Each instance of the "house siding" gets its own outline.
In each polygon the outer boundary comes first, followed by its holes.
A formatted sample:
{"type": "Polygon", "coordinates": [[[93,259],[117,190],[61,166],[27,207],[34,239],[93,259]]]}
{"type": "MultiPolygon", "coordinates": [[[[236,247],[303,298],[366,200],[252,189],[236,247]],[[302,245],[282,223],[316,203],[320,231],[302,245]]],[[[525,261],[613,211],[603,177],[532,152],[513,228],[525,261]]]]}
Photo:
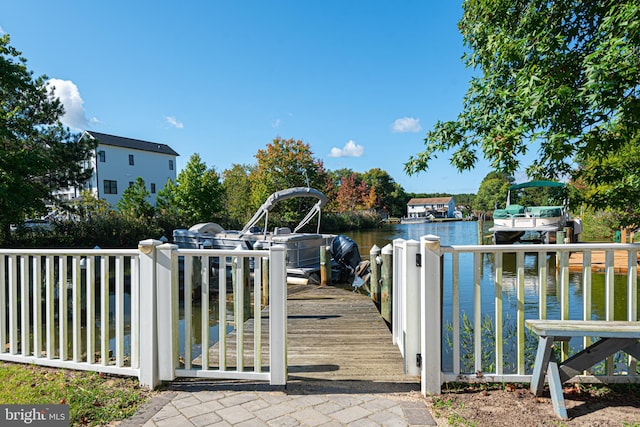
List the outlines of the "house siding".
{"type": "Polygon", "coordinates": [[[412,198],[407,205],[407,216],[411,218],[428,217],[430,214],[436,217],[453,218],[455,209],[455,200],[451,197],[442,197],[438,198],[412,198]]]}
{"type": "Polygon", "coordinates": [[[169,179],[176,181],[176,159],[178,154],[166,145],[131,139],[93,132],[84,132],[83,137],[88,134],[98,141],[93,157],[86,165],[94,170],[90,179],[80,188],[71,188],[60,193],[64,199],[71,199],[79,196],[80,190],[85,189],[93,192],[97,197],[105,199],[111,206],[115,207],[130,183],[141,177],[145,182],[146,187],[150,194],[148,200],[151,204],[155,206],[157,193],[164,187],[169,179]],[[117,194],[105,194],[105,180],[116,182],[117,194]],[[104,162],[99,161],[102,156],[101,152],[104,152],[104,162]],[[151,192],[151,185],[155,185],[155,192],[151,192]],[[130,156],[133,156],[133,164],[130,164],[130,156]]]}

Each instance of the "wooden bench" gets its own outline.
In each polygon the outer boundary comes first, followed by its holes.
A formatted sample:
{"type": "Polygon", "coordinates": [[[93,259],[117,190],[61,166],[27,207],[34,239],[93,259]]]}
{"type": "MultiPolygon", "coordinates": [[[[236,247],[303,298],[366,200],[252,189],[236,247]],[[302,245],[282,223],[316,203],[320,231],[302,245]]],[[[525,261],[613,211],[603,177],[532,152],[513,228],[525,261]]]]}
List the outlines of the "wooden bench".
{"type": "Polygon", "coordinates": [[[560,418],[568,419],[562,391],[562,383],[581,373],[592,366],[619,351],[623,351],[640,360],[640,322],[634,321],[590,321],[568,320],[526,320],[526,326],[540,337],[530,387],[531,392],[538,396],[543,392],[545,374],[547,374],[550,392],[554,410],[560,418]],[[554,341],[565,341],[573,337],[600,337],[598,341],[559,364],[556,362],[552,347],[554,341]]]}

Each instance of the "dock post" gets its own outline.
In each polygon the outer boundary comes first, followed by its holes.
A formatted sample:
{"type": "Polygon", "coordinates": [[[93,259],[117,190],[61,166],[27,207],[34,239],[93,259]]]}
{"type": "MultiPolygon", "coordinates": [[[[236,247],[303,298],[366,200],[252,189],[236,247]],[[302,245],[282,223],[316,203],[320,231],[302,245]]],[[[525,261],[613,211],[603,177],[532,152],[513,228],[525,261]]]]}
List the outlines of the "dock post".
{"type": "Polygon", "coordinates": [[[375,244],[370,251],[370,266],[371,272],[370,281],[371,299],[380,307],[380,301],[381,285],[380,281],[381,273],[381,258],[380,260],[381,249],[375,244]]]}
{"type": "Polygon", "coordinates": [[[321,277],[320,281],[320,285],[326,286],[331,284],[331,262],[330,247],[325,245],[320,247],[320,273],[321,277]]]}
{"type": "Polygon", "coordinates": [[[482,215],[478,218],[477,225],[477,229],[478,237],[477,235],[478,241],[478,245],[484,245],[484,215],[482,215]]]}
{"type": "Polygon", "coordinates": [[[393,264],[393,247],[388,243],[381,251],[382,264],[381,269],[381,277],[382,281],[381,288],[381,299],[380,303],[381,309],[381,314],[383,318],[387,323],[391,324],[392,318],[392,286],[393,264]]]}

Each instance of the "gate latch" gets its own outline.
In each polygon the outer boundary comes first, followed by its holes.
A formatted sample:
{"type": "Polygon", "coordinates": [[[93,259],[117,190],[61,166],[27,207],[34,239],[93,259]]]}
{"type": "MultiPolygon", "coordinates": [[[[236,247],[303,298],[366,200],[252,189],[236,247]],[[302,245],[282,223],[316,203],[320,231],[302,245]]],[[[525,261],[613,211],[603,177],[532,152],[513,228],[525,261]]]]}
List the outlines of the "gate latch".
{"type": "Polygon", "coordinates": [[[420,253],[417,253],[416,256],[416,267],[421,267],[422,265],[422,258],[420,253]]]}

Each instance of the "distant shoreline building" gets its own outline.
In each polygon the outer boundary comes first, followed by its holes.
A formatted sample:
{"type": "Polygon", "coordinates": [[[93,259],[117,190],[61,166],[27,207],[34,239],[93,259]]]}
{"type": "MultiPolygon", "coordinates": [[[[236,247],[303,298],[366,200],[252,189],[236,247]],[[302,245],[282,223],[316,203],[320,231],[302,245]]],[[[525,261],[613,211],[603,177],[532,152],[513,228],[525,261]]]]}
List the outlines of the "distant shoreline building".
{"type": "Polygon", "coordinates": [[[453,218],[456,206],[453,197],[437,197],[433,198],[411,198],[407,204],[407,218],[423,218],[432,216],[435,218],[453,218]]]}
{"type": "Polygon", "coordinates": [[[57,193],[64,200],[73,200],[80,195],[81,190],[88,190],[92,192],[99,198],[105,199],[111,206],[115,207],[122,196],[123,192],[140,177],[145,181],[146,187],[150,194],[149,202],[155,206],[157,192],[163,188],[169,179],[176,181],[176,158],[180,155],[166,144],[157,143],[111,135],[93,131],[85,131],[80,138],[89,138],[98,142],[93,156],[86,166],[93,169],[93,175],[83,186],[68,188],[57,193]]]}

